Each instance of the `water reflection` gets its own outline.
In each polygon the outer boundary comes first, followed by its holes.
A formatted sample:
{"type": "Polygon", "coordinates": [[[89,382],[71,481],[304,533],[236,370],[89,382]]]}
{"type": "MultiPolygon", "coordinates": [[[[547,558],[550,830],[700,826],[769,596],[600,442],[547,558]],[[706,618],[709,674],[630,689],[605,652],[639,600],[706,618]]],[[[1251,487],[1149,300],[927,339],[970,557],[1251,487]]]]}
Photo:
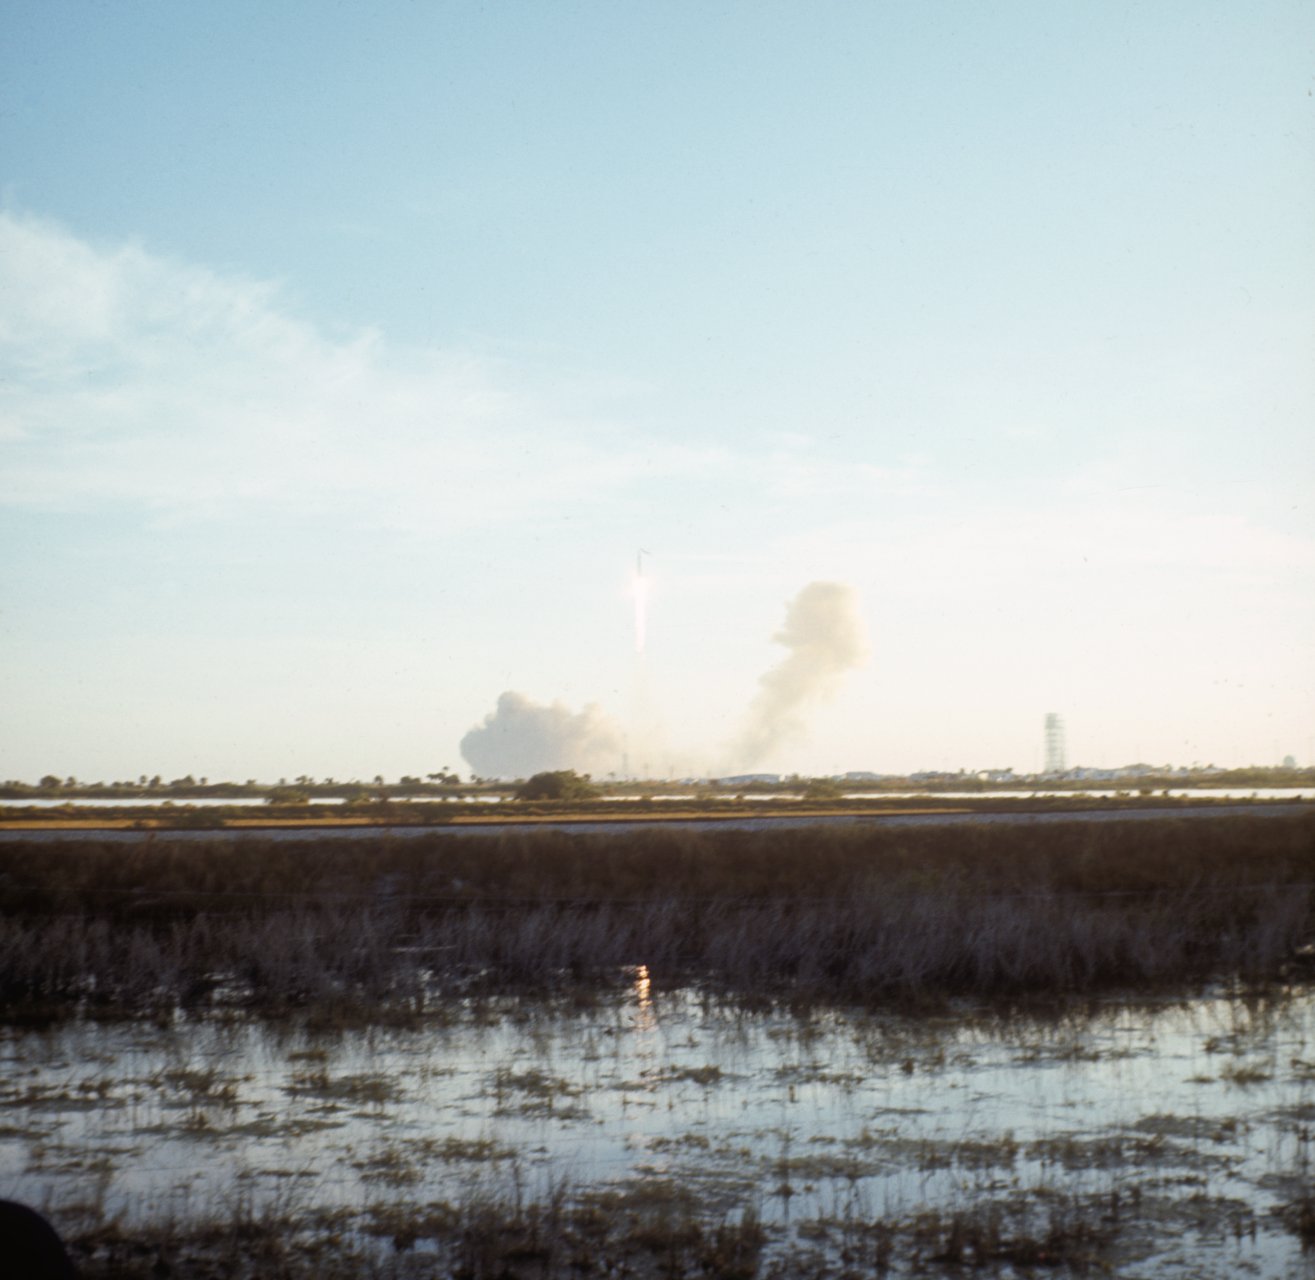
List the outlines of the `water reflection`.
{"type": "Polygon", "coordinates": [[[632,991],[636,1009],[636,1014],[633,1025],[637,1031],[645,1032],[654,1030],[657,1024],[655,1008],[651,993],[651,982],[648,966],[640,964],[632,969],[632,991]]]}

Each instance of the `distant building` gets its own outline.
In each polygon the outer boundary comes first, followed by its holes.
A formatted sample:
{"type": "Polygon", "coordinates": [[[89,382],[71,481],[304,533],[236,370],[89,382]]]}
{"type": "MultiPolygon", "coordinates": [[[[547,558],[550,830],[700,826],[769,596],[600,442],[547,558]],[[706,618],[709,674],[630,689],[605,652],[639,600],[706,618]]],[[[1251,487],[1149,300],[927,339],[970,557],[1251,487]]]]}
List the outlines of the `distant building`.
{"type": "Polygon", "coordinates": [[[1046,713],[1044,724],[1045,742],[1045,773],[1050,774],[1063,773],[1066,769],[1066,751],[1064,723],[1062,718],[1057,712],[1046,713]]]}

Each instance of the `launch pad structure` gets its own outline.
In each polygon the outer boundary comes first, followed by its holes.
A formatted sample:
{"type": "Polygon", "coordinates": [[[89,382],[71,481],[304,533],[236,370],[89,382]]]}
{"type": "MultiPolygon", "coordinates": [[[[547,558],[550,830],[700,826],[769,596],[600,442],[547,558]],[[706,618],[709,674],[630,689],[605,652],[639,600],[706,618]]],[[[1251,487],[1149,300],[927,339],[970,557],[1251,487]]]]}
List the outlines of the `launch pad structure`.
{"type": "Polygon", "coordinates": [[[1057,712],[1046,713],[1044,724],[1045,746],[1045,758],[1044,773],[1063,773],[1067,769],[1066,756],[1065,729],[1063,719],[1057,712]]]}

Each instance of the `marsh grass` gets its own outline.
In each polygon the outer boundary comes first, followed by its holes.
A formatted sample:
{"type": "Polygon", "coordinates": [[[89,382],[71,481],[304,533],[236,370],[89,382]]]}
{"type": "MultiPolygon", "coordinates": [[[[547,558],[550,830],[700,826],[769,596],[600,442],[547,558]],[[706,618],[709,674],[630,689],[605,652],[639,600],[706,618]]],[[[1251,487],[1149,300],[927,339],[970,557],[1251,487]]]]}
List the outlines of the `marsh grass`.
{"type": "Polygon", "coordinates": [[[243,1201],[229,1209],[180,1220],[166,1218],[147,1225],[126,1226],[114,1217],[86,1223],[93,1205],[83,1209],[83,1221],[65,1236],[82,1280],[156,1280],[160,1277],[184,1276],[197,1280],[261,1280],[265,1277],[347,1280],[372,1274],[383,1275],[363,1251],[350,1245],[343,1232],[351,1216],[341,1212],[321,1213],[274,1204],[257,1209],[243,1201]]]}
{"type": "Polygon", "coordinates": [[[692,1083],[702,1087],[706,1087],[720,1083],[730,1077],[718,1064],[708,1064],[703,1066],[693,1067],[673,1068],[661,1073],[657,1083],[692,1083]]]}
{"type": "Polygon", "coordinates": [[[1303,1251],[1315,1250],[1315,1190],[1308,1189],[1283,1208],[1282,1215],[1292,1230],[1301,1239],[1303,1251]]]}
{"type": "Polygon", "coordinates": [[[588,1114],[587,1109],[577,1101],[583,1091],[566,1079],[551,1076],[537,1068],[519,1072],[506,1067],[497,1069],[489,1082],[490,1092],[496,1103],[494,1115],[518,1115],[528,1117],[551,1117],[559,1121],[585,1118],[588,1114]]]}
{"type": "Polygon", "coordinates": [[[1283,816],[902,828],[873,825],[788,830],[634,830],[621,835],[532,831],[499,836],[280,842],[256,837],[225,843],[158,841],[133,847],[78,841],[38,845],[0,841],[0,1010],[12,1021],[72,1012],[135,1013],[230,1007],[273,1013],[307,1009],[328,1024],[433,1017],[451,997],[501,991],[587,995],[627,981],[641,964],[654,994],[693,981],[746,1000],[875,1001],[957,994],[1001,999],[1159,986],[1206,978],[1303,979],[1314,925],[1315,814],[1283,816]]]}
{"type": "Polygon", "coordinates": [[[379,1108],[399,1100],[401,1093],[397,1081],[383,1073],[362,1073],[333,1076],[323,1067],[295,1072],[287,1088],[291,1095],[311,1096],[328,1102],[379,1108]]]}
{"type": "Polygon", "coordinates": [[[194,1105],[209,1104],[231,1109],[237,1106],[239,1081],[226,1075],[215,1068],[177,1067],[163,1070],[148,1082],[153,1085],[162,1084],[181,1095],[194,1105]]]}
{"type": "Polygon", "coordinates": [[[295,1208],[296,1187],[261,1212],[241,1201],[227,1212],[128,1227],[87,1210],[66,1236],[85,1280],[155,1280],[158,1276],[323,1278],[459,1277],[463,1280],[546,1280],[595,1274],[642,1280],[682,1277],[730,1280],[808,1275],[963,1274],[1007,1274],[1104,1272],[1125,1217],[1117,1193],[1080,1199],[1056,1194],[980,1200],[954,1209],[887,1218],[849,1213],[799,1222],[795,1228],[764,1225],[751,1203],[733,1211],[710,1209],[689,1189],[661,1178],[609,1190],[576,1191],[559,1184],[535,1200],[473,1188],[457,1201],[380,1201],[360,1211],[319,1212],[295,1208]]]}
{"type": "Polygon", "coordinates": [[[1040,1213],[1032,1206],[989,1202],[946,1212],[931,1212],[917,1216],[910,1227],[917,1264],[956,1268],[986,1268],[1007,1264],[1019,1268],[1063,1268],[1069,1271],[1104,1270],[1103,1257],[1114,1234],[1112,1218],[1097,1219],[1087,1207],[1067,1197],[1052,1197],[1040,1213]]]}
{"type": "Polygon", "coordinates": [[[457,1202],[375,1203],[362,1212],[295,1209],[295,1191],[258,1213],[246,1203],[183,1221],[169,1219],[130,1227],[97,1214],[94,1204],[61,1216],[71,1252],[85,1280],[156,1280],[162,1276],[259,1280],[354,1280],[358,1278],[449,1277],[465,1280],[513,1280],[602,1274],[623,1277],[701,1276],[714,1280],[748,1280],[757,1275],[767,1233],[750,1208],[732,1216],[702,1213],[690,1196],[663,1184],[633,1192],[570,1195],[560,1187],[533,1201],[474,1189],[457,1202]]]}

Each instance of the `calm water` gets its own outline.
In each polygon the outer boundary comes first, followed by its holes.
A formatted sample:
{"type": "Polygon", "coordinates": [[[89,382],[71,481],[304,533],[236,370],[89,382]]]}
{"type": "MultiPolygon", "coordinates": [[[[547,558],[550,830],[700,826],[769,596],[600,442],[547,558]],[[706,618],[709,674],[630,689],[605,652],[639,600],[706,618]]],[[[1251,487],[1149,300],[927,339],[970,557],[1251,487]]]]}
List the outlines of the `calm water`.
{"type": "Polygon", "coordinates": [[[590,1012],[561,1013],[527,1003],[459,1009],[443,1027],[316,1037],[241,1024],[181,1023],[170,1027],[73,1025],[51,1033],[0,1031],[0,1194],[54,1207],[95,1196],[128,1224],[260,1199],[357,1211],[480,1194],[537,1196],[564,1182],[574,1193],[672,1184],[695,1189],[709,1214],[735,1214],[750,1206],[772,1227],[773,1248],[826,1240],[825,1222],[909,1216],[996,1201],[1104,1205],[1117,1191],[1126,1209],[1117,1231],[1118,1256],[1140,1275],[1294,1277],[1308,1265],[1279,1212],[1308,1183],[1315,1104],[1315,1002],[1310,995],[1265,1005],[1211,998],[1145,1009],[1111,1004],[1065,1019],[913,1018],[833,1012],[802,1018],[705,1004],[689,990],[657,995],[639,966],[626,996],[590,1012]]]}
{"type": "MultiPolygon", "coordinates": [[[[168,841],[232,841],[255,837],[285,841],[350,840],[379,835],[395,838],[454,835],[496,838],[515,832],[550,830],[576,834],[621,835],[656,827],[700,831],[725,830],[782,830],[826,826],[879,825],[886,826],[951,826],[983,823],[1025,825],[1083,822],[1136,822],[1170,817],[1187,820],[1206,820],[1227,814],[1278,818],[1308,809],[1309,805],[1262,803],[1237,805],[1224,803],[1210,806],[1061,811],[1037,813],[983,812],[870,815],[812,815],[703,819],[647,820],[641,824],[625,821],[486,822],[475,825],[358,826],[331,828],[300,827],[209,830],[167,830],[168,841]]],[[[131,843],[160,838],[160,833],[148,830],[20,830],[0,826],[0,842],[57,842],[87,840],[102,843],[131,843]]]]}
{"type": "MultiPolygon", "coordinates": [[[[1111,799],[1138,794],[1138,788],[1131,783],[1121,789],[1055,790],[1042,789],[983,792],[933,792],[919,791],[879,792],[856,790],[842,793],[845,800],[930,800],[959,802],[998,799],[1111,799]]],[[[1256,788],[1183,788],[1155,789],[1154,795],[1176,799],[1285,801],[1315,799],[1315,789],[1296,787],[1256,788]]],[[[508,797],[497,795],[453,797],[397,797],[389,803],[504,803],[508,797]]],[[[234,805],[260,805],[260,800],[201,797],[173,803],[176,808],[201,807],[230,807],[234,805]]],[[[149,800],[87,798],[74,801],[79,808],[119,808],[155,803],[149,800]]],[[[0,807],[58,808],[70,802],[61,799],[40,798],[17,800],[0,800],[0,807]]],[[[694,793],[651,796],[655,803],[689,803],[699,799],[694,793]]],[[[799,794],[782,793],[752,797],[757,801],[795,802],[804,798],[799,794]]],[[[339,805],[345,802],[339,797],[314,799],[315,805],[339,805]]],[[[608,796],[605,800],[619,802],[634,800],[634,796],[608,796]]]]}

